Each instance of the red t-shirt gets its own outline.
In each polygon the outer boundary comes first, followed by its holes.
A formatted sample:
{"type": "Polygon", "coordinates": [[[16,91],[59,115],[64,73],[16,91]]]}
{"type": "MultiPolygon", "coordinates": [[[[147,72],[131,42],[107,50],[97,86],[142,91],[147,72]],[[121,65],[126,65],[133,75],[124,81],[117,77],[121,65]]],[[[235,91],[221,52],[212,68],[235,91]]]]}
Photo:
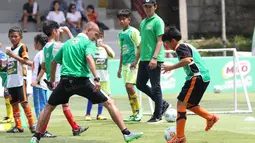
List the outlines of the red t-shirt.
{"type": "Polygon", "coordinates": [[[97,18],[98,16],[96,12],[89,14],[87,14],[88,20],[89,21],[91,21],[97,23],[97,18]]]}

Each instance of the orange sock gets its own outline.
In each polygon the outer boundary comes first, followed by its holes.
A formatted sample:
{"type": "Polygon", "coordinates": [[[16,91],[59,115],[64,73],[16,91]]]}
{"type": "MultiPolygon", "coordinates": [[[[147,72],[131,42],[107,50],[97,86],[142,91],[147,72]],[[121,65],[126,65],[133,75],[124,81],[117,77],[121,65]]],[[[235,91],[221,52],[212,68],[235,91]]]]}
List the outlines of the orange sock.
{"type": "Polygon", "coordinates": [[[177,110],[178,114],[177,119],[177,127],[176,129],[177,137],[180,138],[185,136],[184,133],[186,121],[186,106],[184,105],[177,105],[177,110]]]}
{"type": "Polygon", "coordinates": [[[32,127],[34,125],[34,121],[32,112],[30,107],[28,103],[27,104],[26,106],[25,104],[25,109],[23,106],[25,114],[28,120],[29,127],[32,127]]]}
{"type": "Polygon", "coordinates": [[[207,120],[211,120],[213,116],[213,115],[209,113],[209,112],[202,108],[198,105],[192,106],[193,105],[189,105],[190,108],[187,109],[202,117],[206,119],[207,120]]]}
{"type": "Polygon", "coordinates": [[[20,112],[19,105],[17,104],[12,104],[13,114],[15,122],[17,128],[22,129],[22,124],[20,118],[20,112]]]}

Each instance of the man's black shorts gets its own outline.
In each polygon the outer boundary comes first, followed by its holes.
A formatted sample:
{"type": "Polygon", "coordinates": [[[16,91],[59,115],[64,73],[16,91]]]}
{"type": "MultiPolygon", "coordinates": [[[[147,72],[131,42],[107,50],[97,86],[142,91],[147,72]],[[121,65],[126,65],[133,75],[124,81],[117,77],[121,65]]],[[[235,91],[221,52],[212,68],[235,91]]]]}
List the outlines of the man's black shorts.
{"type": "Polygon", "coordinates": [[[11,96],[10,97],[10,102],[11,104],[16,103],[26,102],[27,100],[26,94],[24,92],[23,86],[19,86],[21,87],[8,88],[8,91],[11,96]]]}
{"type": "Polygon", "coordinates": [[[195,76],[188,80],[187,80],[182,88],[182,89],[177,99],[185,103],[188,103],[196,105],[199,104],[200,100],[202,99],[203,95],[206,90],[208,85],[209,85],[209,80],[208,82],[204,82],[201,76],[195,76]]]}
{"type": "Polygon", "coordinates": [[[93,92],[94,85],[90,80],[89,78],[85,77],[61,77],[61,79],[57,86],[52,93],[48,101],[49,104],[53,106],[56,106],[60,104],[65,104],[69,102],[69,98],[73,95],[78,95],[86,98],[95,104],[100,103],[102,103],[108,100],[107,94],[102,91],[102,90],[98,92],[93,92]]]}

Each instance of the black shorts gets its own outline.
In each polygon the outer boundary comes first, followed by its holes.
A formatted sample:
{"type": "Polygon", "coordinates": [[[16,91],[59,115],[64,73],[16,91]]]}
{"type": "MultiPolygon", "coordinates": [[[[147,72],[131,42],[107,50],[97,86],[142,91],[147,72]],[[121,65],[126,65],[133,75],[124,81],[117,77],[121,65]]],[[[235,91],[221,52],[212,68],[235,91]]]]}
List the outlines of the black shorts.
{"type": "Polygon", "coordinates": [[[57,86],[54,90],[49,98],[48,103],[53,106],[56,106],[60,104],[65,104],[69,102],[69,98],[73,95],[78,95],[86,98],[92,102],[94,104],[106,102],[108,99],[107,94],[102,91],[102,90],[98,92],[93,92],[94,85],[90,80],[89,78],[83,77],[76,78],[74,77],[61,77],[61,79],[57,86]]]}
{"type": "Polygon", "coordinates": [[[8,88],[8,91],[10,95],[10,102],[11,104],[16,103],[27,102],[27,98],[25,94],[24,95],[24,91],[23,86],[19,86],[21,87],[8,88]]]}
{"type": "Polygon", "coordinates": [[[177,99],[185,103],[189,103],[192,104],[197,105],[199,104],[201,99],[202,99],[203,95],[206,90],[208,85],[209,85],[209,80],[208,82],[204,82],[201,76],[195,76],[188,80],[187,80],[182,88],[182,89],[177,99]]]}
{"type": "MultiPolygon", "coordinates": [[[[34,19],[32,16],[28,16],[28,22],[30,22],[37,23],[36,16],[34,19]]],[[[23,16],[22,19],[20,20],[23,20],[23,16]]]]}

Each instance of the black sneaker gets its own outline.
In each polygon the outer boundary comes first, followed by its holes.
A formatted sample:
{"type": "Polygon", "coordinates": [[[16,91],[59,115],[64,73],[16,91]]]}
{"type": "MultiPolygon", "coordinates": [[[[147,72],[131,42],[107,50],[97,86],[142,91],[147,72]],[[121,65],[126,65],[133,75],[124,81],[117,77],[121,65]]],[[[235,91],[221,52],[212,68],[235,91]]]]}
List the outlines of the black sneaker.
{"type": "Polygon", "coordinates": [[[78,136],[82,133],[86,131],[89,127],[79,127],[79,129],[77,130],[72,130],[73,134],[73,136],[78,136]]]}
{"type": "Polygon", "coordinates": [[[166,112],[169,107],[170,106],[168,102],[164,101],[163,104],[162,111],[160,117],[162,117],[165,112],[166,112]]]}
{"type": "Polygon", "coordinates": [[[23,133],[24,131],[24,129],[20,129],[15,126],[15,127],[12,128],[6,131],[6,133],[23,133]]]}
{"type": "Polygon", "coordinates": [[[146,122],[149,124],[154,124],[161,123],[162,122],[162,118],[157,118],[153,116],[152,117],[151,119],[146,122]]]}
{"type": "Polygon", "coordinates": [[[56,138],[57,136],[50,133],[51,132],[45,131],[45,133],[41,134],[41,137],[44,138],[56,138]]]}
{"type": "Polygon", "coordinates": [[[35,133],[36,129],[36,125],[33,125],[33,126],[29,128],[31,132],[31,133],[35,133]]]}

